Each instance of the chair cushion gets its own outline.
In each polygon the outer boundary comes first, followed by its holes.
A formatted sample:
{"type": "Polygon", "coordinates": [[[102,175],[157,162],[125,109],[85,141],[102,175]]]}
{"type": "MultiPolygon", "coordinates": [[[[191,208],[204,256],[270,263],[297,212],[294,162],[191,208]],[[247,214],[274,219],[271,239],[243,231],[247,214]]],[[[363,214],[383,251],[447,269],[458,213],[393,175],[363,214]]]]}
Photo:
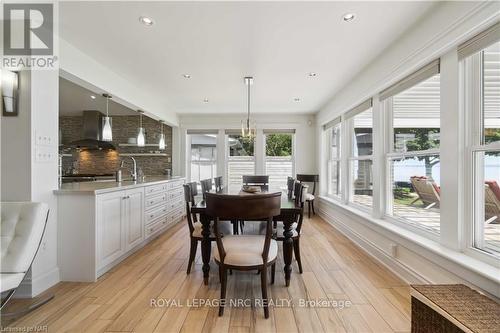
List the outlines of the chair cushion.
{"type": "MultiPolygon", "coordinates": [[[[265,240],[265,236],[251,235],[244,235],[242,236],[225,236],[222,240],[226,254],[224,261],[225,264],[242,267],[255,266],[263,264],[262,254],[265,240]]],[[[268,258],[268,262],[276,259],[278,250],[277,242],[272,239],[270,245],[268,258]]],[[[216,260],[220,262],[220,258],[217,246],[215,246],[214,257],[216,260]]]]}
{"type": "Polygon", "coordinates": [[[315,197],[314,196],[313,194],[307,193],[305,195],[305,200],[308,201],[313,201],[315,197]]]}
{"type": "MultiPolygon", "coordinates": [[[[220,221],[219,224],[219,228],[220,232],[224,235],[231,235],[232,233],[232,225],[230,221],[220,221]]],[[[195,237],[202,238],[202,224],[200,223],[195,223],[194,226],[193,236],[195,237]]],[[[210,237],[215,238],[215,234],[213,232],[213,221],[211,224],[211,233],[210,237]]]]}
{"type": "Polygon", "coordinates": [[[1,276],[1,290],[2,294],[4,292],[18,287],[22,281],[25,275],[24,273],[2,273],[1,276]]]}
{"type": "Polygon", "coordinates": [[[490,188],[495,195],[498,200],[500,201],[500,188],[498,184],[495,180],[485,180],[485,182],[490,188]]]}
{"type": "Polygon", "coordinates": [[[48,206],[42,203],[20,202],[1,202],[1,227],[0,231],[1,241],[1,273],[23,273],[28,270],[34,258],[40,243],[44,231],[48,210],[48,206]]]}

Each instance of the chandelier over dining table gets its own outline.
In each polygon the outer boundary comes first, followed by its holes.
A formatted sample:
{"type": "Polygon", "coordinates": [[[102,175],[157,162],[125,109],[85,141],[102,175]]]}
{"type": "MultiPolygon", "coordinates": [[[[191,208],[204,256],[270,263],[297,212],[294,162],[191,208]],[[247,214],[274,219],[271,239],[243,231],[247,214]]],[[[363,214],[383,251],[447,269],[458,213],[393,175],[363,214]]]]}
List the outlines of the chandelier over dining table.
{"type": "Polygon", "coordinates": [[[254,120],[253,123],[250,119],[251,99],[251,85],[253,85],[254,79],[253,77],[249,76],[248,77],[244,77],[244,82],[247,88],[247,118],[241,121],[241,135],[244,137],[250,138],[254,138],[256,134],[256,124],[254,120]]]}

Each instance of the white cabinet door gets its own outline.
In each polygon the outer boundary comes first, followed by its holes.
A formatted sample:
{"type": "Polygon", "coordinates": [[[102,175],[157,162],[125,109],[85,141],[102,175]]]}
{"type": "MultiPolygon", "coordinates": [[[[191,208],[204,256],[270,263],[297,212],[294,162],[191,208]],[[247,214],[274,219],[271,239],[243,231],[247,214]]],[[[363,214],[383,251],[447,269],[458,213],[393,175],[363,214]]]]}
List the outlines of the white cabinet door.
{"type": "Polygon", "coordinates": [[[128,250],[139,244],[143,241],[144,237],[144,188],[139,188],[137,189],[127,190],[126,197],[126,203],[127,201],[126,210],[126,246],[127,250],[128,250]]]}
{"type": "Polygon", "coordinates": [[[126,200],[125,191],[119,191],[97,196],[97,266],[100,268],[112,262],[121,256],[125,251],[124,231],[125,217],[125,210],[126,200]]]}

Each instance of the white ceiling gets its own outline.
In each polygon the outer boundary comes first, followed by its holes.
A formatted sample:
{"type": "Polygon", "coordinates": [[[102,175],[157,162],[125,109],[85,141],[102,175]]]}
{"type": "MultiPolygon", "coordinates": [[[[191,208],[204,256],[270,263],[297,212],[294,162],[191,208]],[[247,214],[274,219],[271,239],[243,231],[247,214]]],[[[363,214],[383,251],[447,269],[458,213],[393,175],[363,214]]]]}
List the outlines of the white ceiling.
{"type": "MultiPolygon", "coordinates": [[[[59,82],[59,114],[65,116],[81,116],[84,110],[96,110],[106,114],[106,99],[101,94],[93,92],[74,83],[60,77],[59,82]],[[91,96],[95,96],[96,98],[92,100],[91,96]]],[[[138,115],[135,111],[111,100],[109,104],[109,114],[113,116],[120,115],[138,115]]]]}
{"type": "Polygon", "coordinates": [[[315,113],[342,87],[431,8],[436,2],[60,2],[60,35],[67,41],[142,89],[148,90],[179,113],[227,113],[246,112],[246,92],[242,77],[249,75],[256,77],[252,90],[252,112],[287,113],[315,113]],[[142,15],[152,17],[156,23],[151,27],[143,26],[138,19],[142,15]],[[350,23],[343,22],[342,15],[349,12],[356,13],[356,19],[350,23]],[[308,76],[308,72],[316,72],[314,79],[308,76]],[[184,73],[191,74],[190,80],[183,77],[184,73]]]}

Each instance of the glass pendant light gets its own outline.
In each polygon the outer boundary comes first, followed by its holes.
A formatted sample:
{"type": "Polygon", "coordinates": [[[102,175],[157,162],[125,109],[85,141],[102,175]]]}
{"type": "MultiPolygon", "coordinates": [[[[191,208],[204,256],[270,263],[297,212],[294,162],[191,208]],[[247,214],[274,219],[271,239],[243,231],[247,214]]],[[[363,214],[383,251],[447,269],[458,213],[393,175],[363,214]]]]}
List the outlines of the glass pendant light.
{"type": "Polygon", "coordinates": [[[105,92],[102,96],[106,98],[106,115],[104,118],[104,123],[102,131],[102,140],[111,142],[112,140],[112,134],[111,119],[109,116],[109,100],[113,97],[105,92]]]}
{"type": "Polygon", "coordinates": [[[144,112],[145,111],[139,110],[138,109],[139,117],[140,117],[139,120],[140,120],[139,125],[137,139],[137,146],[140,147],[144,147],[145,145],[145,132],[142,123],[142,116],[144,112]]]}
{"type": "Polygon", "coordinates": [[[243,137],[254,138],[256,134],[256,123],[252,122],[253,127],[252,125],[251,127],[250,114],[250,110],[251,106],[250,101],[251,101],[250,90],[250,86],[253,85],[253,81],[254,81],[253,77],[245,77],[244,80],[245,84],[247,87],[247,119],[241,121],[241,132],[243,137]]]}
{"type": "Polygon", "coordinates": [[[165,136],[163,132],[163,125],[164,121],[163,120],[159,120],[161,131],[160,137],[159,140],[159,149],[161,150],[165,150],[166,146],[165,141],[165,136]]]}

